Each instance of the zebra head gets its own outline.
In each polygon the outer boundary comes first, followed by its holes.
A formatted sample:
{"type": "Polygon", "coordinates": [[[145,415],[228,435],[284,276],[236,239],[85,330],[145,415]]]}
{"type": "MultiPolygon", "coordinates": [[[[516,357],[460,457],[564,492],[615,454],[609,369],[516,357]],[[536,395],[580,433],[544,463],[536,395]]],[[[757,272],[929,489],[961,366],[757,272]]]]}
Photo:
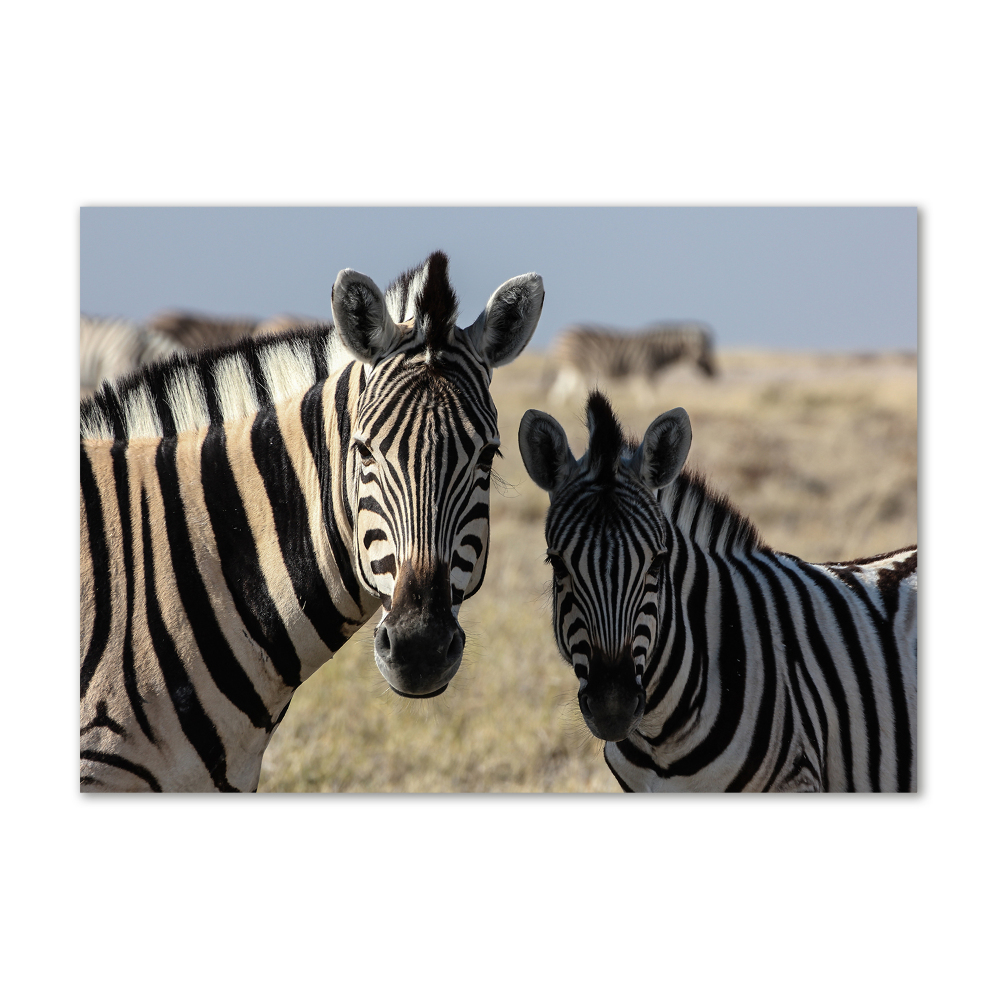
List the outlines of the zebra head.
{"type": "Polygon", "coordinates": [[[493,368],[516,359],[537,326],[544,296],[542,277],[532,273],[508,280],[493,293],[480,317],[467,330],[455,326],[459,303],[447,277],[447,256],[437,251],[420,267],[403,274],[383,295],[371,279],[351,270],[340,271],[333,289],[332,306],[336,328],[347,349],[368,367],[355,411],[347,462],[348,480],[354,487],[354,546],[362,583],[382,600],[383,614],[375,633],[375,659],[380,672],[397,693],[410,697],[431,697],[442,692],[460,667],[466,636],[456,619],[461,603],[481,587],[488,555],[491,466],[499,447],[497,415],[489,390],[493,368]]]}
{"type": "Polygon", "coordinates": [[[535,409],[526,411],[519,429],[519,448],[530,478],[550,495],[550,506],[546,520],[547,560],[553,568],[553,625],[560,654],[572,665],[579,680],[578,700],[583,717],[594,736],[612,742],[622,741],[639,725],[645,710],[643,672],[656,645],[660,610],[668,607],[666,567],[670,533],[656,492],[676,478],[684,463],[691,444],[690,420],[684,409],[677,408],[659,416],[649,427],[641,443],[626,439],[606,397],[593,391],[588,400],[589,447],[579,461],[571,453],[563,427],[552,417],[535,409]]]}

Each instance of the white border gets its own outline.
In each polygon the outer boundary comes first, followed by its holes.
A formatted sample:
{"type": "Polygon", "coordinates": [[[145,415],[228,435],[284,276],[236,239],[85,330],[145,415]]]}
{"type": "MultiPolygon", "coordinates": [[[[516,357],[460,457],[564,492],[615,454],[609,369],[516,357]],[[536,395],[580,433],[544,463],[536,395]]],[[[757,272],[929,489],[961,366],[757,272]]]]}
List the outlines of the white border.
{"type": "Polygon", "coordinates": [[[289,992],[545,995],[639,989],[703,996],[983,995],[993,937],[986,921],[996,884],[991,738],[995,732],[997,656],[984,626],[993,616],[991,521],[994,444],[976,433],[995,425],[997,220],[994,32],[979,3],[936,8],[847,0],[833,8],[774,2],[663,7],[507,3],[501,8],[445,4],[258,8],[183,1],[162,9],[96,2],[84,8],[22,8],[10,16],[2,78],[6,109],[4,284],[10,318],[4,596],[9,638],[3,735],[8,780],[4,898],[6,978],[21,996],[58,988],[86,996],[124,988],[148,996],[289,992]],[[83,802],[76,790],[73,698],[75,611],[75,352],[57,355],[78,324],[78,208],[84,204],[276,204],[917,204],[922,209],[922,793],[911,798],[795,801],[602,798],[351,798],[251,801],[83,802]]]}

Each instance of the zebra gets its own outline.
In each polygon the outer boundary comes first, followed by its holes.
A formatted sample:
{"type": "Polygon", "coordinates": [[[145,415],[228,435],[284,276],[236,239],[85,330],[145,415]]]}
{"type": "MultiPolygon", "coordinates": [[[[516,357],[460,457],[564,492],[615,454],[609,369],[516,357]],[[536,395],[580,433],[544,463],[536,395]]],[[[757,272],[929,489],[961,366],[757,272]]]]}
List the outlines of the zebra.
{"type": "Polygon", "coordinates": [[[80,349],[81,399],[91,396],[103,382],[113,380],[143,365],[172,355],[183,349],[174,340],[158,331],[120,317],[97,317],[81,314],[80,349]]]}
{"type": "Polygon", "coordinates": [[[210,317],[186,311],[170,310],[157,313],[140,323],[117,317],[107,318],[81,315],[80,351],[81,371],[81,398],[92,395],[103,381],[109,381],[137,368],[179,353],[192,353],[204,348],[233,343],[244,337],[262,335],[318,325],[318,321],[291,315],[279,314],[264,320],[210,317]]]}
{"type": "Polygon", "coordinates": [[[652,421],[641,443],[626,437],[607,397],[594,391],[586,403],[590,445],[580,461],[574,458],[561,425],[548,414],[528,409],[519,428],[519,448],[530,478],[551,497],[545,525],[547,561],[553,567],[553,626],[559,654],[576,670],[580,711],[591,733],[604,741],[605,762],[625,791],[871,791],[916,789],[917,546],[856,560],[816,565],[765,546],[754,525],[695,472],[682,471],[692,438],[688,414],[679,406],[652,421]]]}
{"type": "Polygon", "coordinates": [[[374,634],[374,662],[391,689],[405,698],[432,698],[445,690],[461,664],[466,636],[456,618],[460,607],[482,584],[488,555],[491,466],[499,448],[497,413],[489,391],[492,370],[517,358],[537,326],[545,290],[540,276],[530,272],[501,284],[471,327],[457,327],[458,301],[448,277],[448,257],[438,251],[391,283],[384,296],[371,278],[347,268],[339,273],[331,295],[334,324],[274,335],[161,361],[105,386],[81,407],[81,788],[88,790],[256,790],[264,750],[297,688],[381,608],[374,634]]]}
{"type": "Polygon", "coordinates": [[[550,400],[561,405],[598,378],[617,379],[642,374],[649,382],[662,370],[682,360],[691,360],[706,376],[714,377],[717,373],[712,329],[704,323],[689,321],[655,324],[631,334],[607,327],[591,325],[577,325],[566,328],[558,337],[552,349],[552,356],[559,366],[558,374],[550,392],[550,400]]]}

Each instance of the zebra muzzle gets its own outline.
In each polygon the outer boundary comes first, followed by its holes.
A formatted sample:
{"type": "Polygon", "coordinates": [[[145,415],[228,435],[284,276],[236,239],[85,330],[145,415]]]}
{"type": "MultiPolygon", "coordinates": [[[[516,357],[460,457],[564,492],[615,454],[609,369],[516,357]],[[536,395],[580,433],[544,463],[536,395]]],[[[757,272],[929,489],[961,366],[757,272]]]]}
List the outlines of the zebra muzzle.
{"type": "Polygon", "coordinates": [[[610,742],[618,742],[627,738],[641,721],[645,710],[645,690],[636,680],[636,670],[632,661],[610,664],[594,658],[590,665],[587,677],[581,679],[578,698],[581,713],[592,734],[598,738],[610,742]]]}
{"type": "Polygon", "coordinates": [[[411,698],[433,697],[443,692],[458,670],[464,653],[465,634],[452,613],[450,579],[447,566],[439,566],[431,577],[421,579],[409,563],[404,563],[397,578],[391,607],[375,633],[375,659],[379,670],[396,693],[411,698]]]}

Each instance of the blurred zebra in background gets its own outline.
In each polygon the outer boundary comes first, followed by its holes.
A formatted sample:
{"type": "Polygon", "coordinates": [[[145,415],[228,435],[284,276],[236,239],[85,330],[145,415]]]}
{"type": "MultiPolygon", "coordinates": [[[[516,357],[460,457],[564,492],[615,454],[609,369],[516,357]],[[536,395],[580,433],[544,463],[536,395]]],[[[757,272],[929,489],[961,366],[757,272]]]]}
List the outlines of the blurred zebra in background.
{"type": "Polygon", "coordinates": [[[81,315],[80,346],[81,398],[92,395],[103,381],[110,381],[138,368],[180,353],[191,353],[207,348],[233,343],[244,337],[264,335],[314,325],[319,321],[283,314],[264,320],[221,318],[180,311],[163,311],[140,323],[120,318],[104,318],[81,315]]]}
{"type": "Polygon", "coordinates": [[[589,449],[579,462],[572,457],[563,428],[549,415],[530,409],[522,419],[518,440],[528,474],[551,498],[544,531],[553,572],[553,624],[557,646],[579,679],[578,703],[590,732],[605,741],[605,761],[625,791],[907,791],[916,789],[917,547],[863,559],[815,565],[765,547],[752,524],[697,476],[681,471],[692,440],[688,415],[679,407],[653,420],[642,442],[626,439],[607,399],[595,391],[588,400],[589,449]]]}
{"type": "Polygon", "coordinates": [[[707,376],[714,377],[717,373],[713,333],[707,325],[694,321],[655,325],[632,334],[606,327],[583,325],[569,327],[558,336],[551,353],[560,368],[549,396],[553,402],[563,404],[601,379],[614,380],[641,374],[651,383],[657,374],[673,364],[686,360],[691,361],[707,376]]]}
{"type": "Polygon", "coordinates": [[[81,787],[88,790],[255,790],[265,749],[296,689],[382,607],[373,647],[376,665],[393,690],[406,697],[431,698],[445,689],[462,661],[465,636],[456,618],[460,607],[482,584],[488,555],[490,470],[499,445],[496,409],[488,391],[493,369],[517,358],[537,325],[545,292],[536,273],[510,279],[497,289],[472,327],[457,328],[458,302],[447,275],[447,257],[439,251],[381,292],[368,276],[341,270],[331,296],[335,325],[263,337],[162,361],[104,386],[81,406],[81,787]]]}

